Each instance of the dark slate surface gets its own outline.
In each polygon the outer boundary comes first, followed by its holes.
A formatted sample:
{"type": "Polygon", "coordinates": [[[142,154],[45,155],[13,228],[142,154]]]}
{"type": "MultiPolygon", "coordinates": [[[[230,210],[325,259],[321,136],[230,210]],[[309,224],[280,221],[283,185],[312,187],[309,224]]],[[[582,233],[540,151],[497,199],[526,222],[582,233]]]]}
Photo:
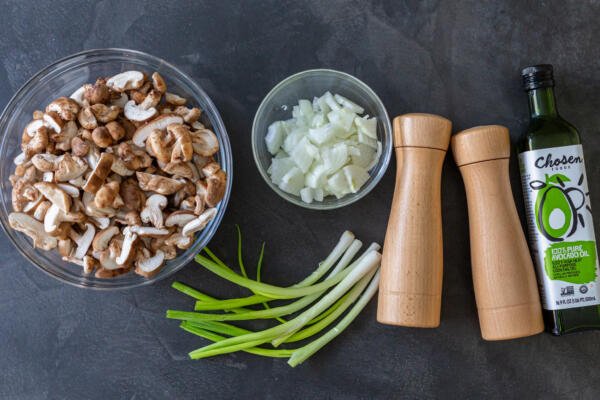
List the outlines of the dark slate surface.
{"type": "MultiPolygon", "coordinates": [[[[526,99],[519,86],[519,66],[547,61],[556,65],[558,103],[563,115],[583,132],[594,207],[600,209],[600,198],[599,75],[600,4],[586,1],[499,1],[380,1],[351,1],[177,2],[42,2],[2,1],[0,9],[0,105],[4,106],[10,97],[32,74],[56,59],[84,49],[107,47],[127,47],[152,53],[180,67],[204,87],[219,108],[230,134],[235,160],[234,192],[226,218],[211,244],[220,254],[233,254],[234,222],[243,225],[248,249],[257,249],[262,239],[268,242],[266,277],[276,284],[292,283],[308,273],[345,229],[351,229],[365,241],[383,241],[392,194],[394,162],[379,187],[357,204],[332,212],[310,212],[286,203],[267,188],[256,171],[250,149],[250,124],[260,100],[274,84],[292,73],[315,67],[330,67],[349,72],[364,80],[381,96],[391,115],[417,111],[439,113],[453,119],[455,131],[480,124],[500,123],[509,127],[515,140],[527,122],[526,99]]],[[[2,276],[0,286],[0,399],[134,399],[194,398],[217,399],[252,398],[260,399],[479,398],[598,398],[600,391],[600,332],[556,338],[546,334],[502,343],[484,343],[480,337],[471,282],[465,193],[457,168],[449,158],[444,169],[443,194],[445,261],[442,325],[434,331],[387,327],[376,323],[374,301],[349,330],[307,363],[293,370],[284,361],[237,354],[196,362],[186,360],[187,352],[205,343],[179,330],[176,322],[164,319],[166,308],[189,308],[191,302],[168,287],[175,278],[224,296],[231,292],[230,286],[192,264],[172,278],[150,287],[118,293],[99,293],[63,285],[40,272],[18,255],[4,237],[0,244],[2,276]]],[[[519,183],[513,159],[512,178],[515,189],[519,183]]],[[[520,190],[516,190],[517,203],[521,207],[520,190]]]]}

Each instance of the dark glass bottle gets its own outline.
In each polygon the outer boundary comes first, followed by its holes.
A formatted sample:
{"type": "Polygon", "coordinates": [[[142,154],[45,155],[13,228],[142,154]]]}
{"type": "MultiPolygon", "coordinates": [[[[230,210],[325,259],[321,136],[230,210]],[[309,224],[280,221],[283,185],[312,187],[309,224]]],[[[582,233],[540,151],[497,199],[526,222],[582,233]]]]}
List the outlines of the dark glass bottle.
{"type": "Polygon", "coordinates": [[[595,238],[581,143],[578,131],[558,114],[555,101],[554,90],[553,69],[551,65],[537,65],[523,69],[522,73],[524,88],[529,97],[530,123],[526,133],[518,145],[519,161],[525,201],[531,251],[536,265],[547,330],[556,335],[589,329],[600,329],[600,285],[595,238]]]}

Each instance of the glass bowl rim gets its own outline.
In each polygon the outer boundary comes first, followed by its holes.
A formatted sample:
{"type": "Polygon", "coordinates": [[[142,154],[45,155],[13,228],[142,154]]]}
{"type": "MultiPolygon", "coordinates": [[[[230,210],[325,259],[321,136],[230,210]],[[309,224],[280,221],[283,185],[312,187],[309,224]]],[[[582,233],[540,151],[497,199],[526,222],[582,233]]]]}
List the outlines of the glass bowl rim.
{"type": "MultiPolygon", "coordinates": [[[[77,66],[78,58],[85,57],[94,57],[104,54],[115,56],[129,56],[138,61],[147,59],[173,70],[188,85],[193,89],[193,99],[202,98],[211,112],[213,130],[218,130],[221,134],[220,146],[223,150],[223,159],[220,163],[227,173],[227,184],[224,197],[217,206],[219,210],[216,216],[207,228],[214,230],[205,238],[207,243],[211,240],[221,223],[225,213],[231,196],[233,176],[233,156],[229,139],[228,133],[218,110],[212,100],[202,88],[187,74],[177,67],[161,58],[142,51],[123,48],[109,47],[84,50],[60,58],[39,70],[23,83],[8,100],[0,115],[0,127],[3,126],[9,112],[14,111],[21,100],[38,81],[59,68],[77,66]]],[[[179,271],[193,260],[194,256],[181,260],[172,270],[164,274],[159,274],[153,277],[117,286],[110,286],[98,285],[98,282],[81,282],[60,274],[47,267],[30,256],[27,251],[20,246],[13,237],[8,225],[8,215],[3,215],[0,219],[0,225],[6,236],[17,250],[27,261],[46,274],[59,281],[81,289],[89,289],[97,291],[116,291],[151,285],[172,275],[179,271]]],[[[5,136],[1,131],[2,137],[0,141],[0,150],[5,146],[5,136]]],[[[31,251],[42,251],[31,246],[31,251]]],[[[0,181],[0,186],[6,183],[0,181]]],[[[110,282],[110,278],[104,281],[110,282]]]]}
{"type": "Polygon", "coordinates": [[[261,176],[270,188],[282,198],[291,203],[304,208],[314,210],[334,210],[351,204],[360,200],[373,190],[382,178],[390,163],[393,146],[392,126],[385,105],[376,93],[368,85],[358,78],[346,72],[327,68],[317,68],[297,72],[283,79],[270,90],[261,102],[254,116],[251,132],[251,141],[254,160],[261,176]],[[262,166],[258,152],[258,144],[259,134],[257,125],[259,116],[265,113],[268,104],[278,92],[289,84],[308,76],[321,74],[334,76],[353,83],[363,90],[379,105],[383,112],[383,134],[387,140],[387,144],[382,150],[382,162],[379,168],[372,171],[373,180],[368,185],[364,186],[353,196],[345,196],[329,204],[324,204],[320,202],[306,203],[299,197],[285,192],[271,182],[266,169],[262,166]]]}

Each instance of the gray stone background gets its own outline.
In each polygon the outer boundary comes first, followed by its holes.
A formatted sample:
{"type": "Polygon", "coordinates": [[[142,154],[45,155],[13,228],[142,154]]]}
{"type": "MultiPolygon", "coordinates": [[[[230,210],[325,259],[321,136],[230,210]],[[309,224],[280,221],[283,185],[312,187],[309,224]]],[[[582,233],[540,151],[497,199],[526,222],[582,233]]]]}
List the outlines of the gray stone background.
{"type": "MultiPolygon", "coordinates": [[[[122,47],[145,51],[168,60],[192,76],[213,98],[229,130],[235,161],[233,194],[226,217],[210,246],[229,261],[234,259],[234,223],[244,229],[249,258],[264,239],[267,243],[265,277],[272,283],[289,284],[306,275],[346,228],[365,241],[383,241],[393,188],[394,162],[377,188],[359,203],[333,212],[307,211],[284,202],[265,186],[255,168],[250,149],[250,125],[258,104],[271,87],[290,74],[313,67],[328,67],[346,71],[365,81],[379,94],[392,116],[408,112],[435,112],[452,119],[455,131],[481,124],[499,123],[508,126],[515,141],[523,131],[528,120],[526,98],[520,87],[519,69],[524,65],[543,62],[555,64],[558,102],[562,115],[582,131],[594,208],[600,209],[599,161],[600,57],[600,2],[592,1],[191,1],[36,1],[2,1],[0,5],[0,107],[35,72],[58,58],[89,48],[122,47]]],[[[445,267],[441,328],[434,330],[405,329],[378,325],[373,301],[352,327],[306,364],[292,370],[284,361],[259,358],[241,353],[196,362],[188,361],[186,353],[205,342],[179,330],[176,322],[163,318],[166,308],[188,309],[191,303],[168,286],[175,278],[222,296],[238,294],[228,284],[193,265],[154,286],[124,292],[102,293],[74,288],[53,280],[30,265],[2,238],[0,292],[0,399],[229,399],[546,398],[594,399],[600,395],[600,332],[591,332],[558,338],[545,334],[514,341],[487,343],[480,338],[471,280],[465,194],[460,174],[449,156],[444,169],[443,192],[445,267]]],[[[513,156],[512,179],[519,210],[523,205],[513,156]]]]}

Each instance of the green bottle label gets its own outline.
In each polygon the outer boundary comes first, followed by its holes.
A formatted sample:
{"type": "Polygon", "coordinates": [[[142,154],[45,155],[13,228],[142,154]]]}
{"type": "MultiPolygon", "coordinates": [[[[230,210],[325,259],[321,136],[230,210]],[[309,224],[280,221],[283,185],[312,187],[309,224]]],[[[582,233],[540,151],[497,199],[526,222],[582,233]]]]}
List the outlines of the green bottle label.
{"type": "Polygon", "coordinates": [[[520,166],[532,254],[537,268],[538,280],[544,308],[550,310],[555,310],[600,304],[600,284],[596,246],[583,154],[581,145],[568,146],[522,152],[519,156],[520,166]]]}

